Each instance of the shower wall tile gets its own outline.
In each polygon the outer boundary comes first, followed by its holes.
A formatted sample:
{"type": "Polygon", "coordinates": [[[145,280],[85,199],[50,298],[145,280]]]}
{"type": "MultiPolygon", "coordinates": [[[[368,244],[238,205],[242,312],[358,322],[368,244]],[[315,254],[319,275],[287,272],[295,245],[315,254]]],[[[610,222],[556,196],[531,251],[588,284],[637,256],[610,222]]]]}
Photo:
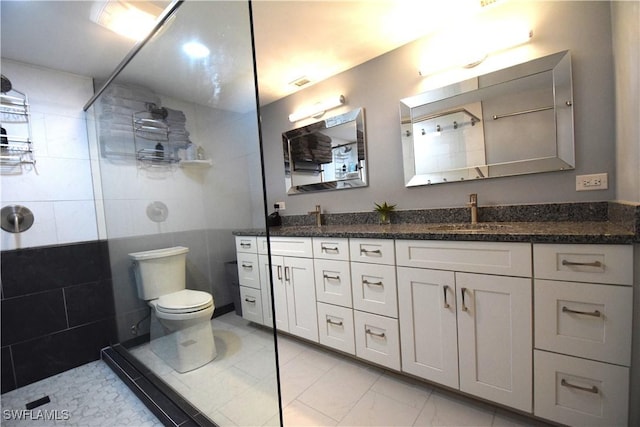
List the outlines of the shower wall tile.
{"type": "Polygon", "coordinates": [[[73,327],[101,319],[113,318],[115,315],[115,310],[113,302],[113,291],[110,280],[107,280],[99,282],[68,287],[64,289],[69,327],[73,327]]]}
{"type": "Polygon", "coordinates": [[[41,337],[12,346],[17,388],[98,359],[99,359],[101,349],[111,344],[115,338],[115,326],[113,321],[103,320],[41,337]]]}
{"type": "Polygon", "coordinates": [[[25,201],[20,199],[16,200],[2,198],[3,206],[12,205],[21,205],[29,208],[37,219],[29,230],[17,234],[6,232],[3,229],[0,233],[1,243],[2,250],[9,250],[19,248],[28,248],[49,245],[56,242],[57,238],[56,229],[56,224],[53,203],[49,202],[43,202],[25,201]]]}
{"type": "Polygon", "coordinates": [[[0,257],[0,270],[2,287],[1,316],[2,366],[2,388],[3,392],[29,383],[97,359],[101,348],[114,341],[116,334],[115,316],[108,249],[107,242],[94,241],[60,246],[53,246],[3,251],[0,257]],[[15,372],[17,380],[15,384],[5,381],[5,372],[15,372]]]}
{"type": "Polygon", "coordinates": [[[1,385],[1,393],[6,393],[4,392],[10,391],[16,388],[15,381],[13,366],[10,347],[1,347],[0,361],[1,363],[1,373],[0,371],[1,379],[0,383],[1,385]]]}
{"type": "Polygon", "coordinates": [[[61,289],[18,297],[5,299],[1,303],[1,330],[2,334],[1,339],[2,346],[10,345],[62,330],[68,328],[64,297],[61,289]]]}
{"type": "Polygon", "coordinates": [[[58,201],[53,203],[54,213],[56,220],[56,224],[57,242],[61,244],[82,241],[94,241],[98,239],[96,225],[97,221],[94,201],[88,200],[86,201],[58,201]]]}

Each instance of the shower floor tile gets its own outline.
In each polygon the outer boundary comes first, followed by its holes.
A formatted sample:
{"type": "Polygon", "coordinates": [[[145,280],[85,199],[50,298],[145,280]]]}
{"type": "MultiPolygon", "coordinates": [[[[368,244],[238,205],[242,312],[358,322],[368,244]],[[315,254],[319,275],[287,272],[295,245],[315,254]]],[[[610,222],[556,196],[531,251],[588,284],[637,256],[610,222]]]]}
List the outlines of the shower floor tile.
{"type": "Polygon", "coordinates": [[[2,417],[0,424],[7,427],[70,426],[86,427],[93,426],[101,427],[106,426],[160,427],[162,424],[104,362],[98,360],[3,394],[0,398],[2,409],[2,417]],[[50,402],[27,411],[25,405],[44,397],[49,396],[50,402]]]}

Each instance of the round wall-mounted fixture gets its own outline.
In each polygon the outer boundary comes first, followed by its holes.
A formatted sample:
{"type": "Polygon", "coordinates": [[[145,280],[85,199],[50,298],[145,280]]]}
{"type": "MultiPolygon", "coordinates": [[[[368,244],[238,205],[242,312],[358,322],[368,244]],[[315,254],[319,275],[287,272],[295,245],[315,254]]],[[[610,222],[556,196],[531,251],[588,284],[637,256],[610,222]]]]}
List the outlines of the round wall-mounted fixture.
{"type": "Polygon", "coordinates": [[[3,230],[12,233],[18,233],[26,231],[33,225],[34,219],[33,213],[26,207],[19,205],[11,205],[3,207],[0,211],[0,225],[3,230]]]}
{"type": "Polygon", "coordinates": [[[146,213],[148,217],[151,221],[159,223],[160,222],[164,222],[168,217],[168,212],[169,214],[168,207],[162,202],[158,201],[154,201],[148,205],[146,209],[146,213]]]}

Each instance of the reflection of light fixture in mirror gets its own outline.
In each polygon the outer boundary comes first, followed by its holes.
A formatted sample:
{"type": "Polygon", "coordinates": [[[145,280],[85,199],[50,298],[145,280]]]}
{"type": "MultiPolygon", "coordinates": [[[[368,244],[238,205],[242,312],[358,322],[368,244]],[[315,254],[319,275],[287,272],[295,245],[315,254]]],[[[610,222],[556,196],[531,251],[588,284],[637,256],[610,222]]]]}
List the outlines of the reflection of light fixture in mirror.
{"type": "Polygon", "coordinates": [[[140,2],[142,1],[131,2],[123,0],[108,0],[106,1],[99,1],[94,4],[91,11],[91,20],[96,23],[118,34],[137,41],[144,39],[154,27],[157,19],[163,10],[150,2],[140,2]]]}
{"type": "Polygon", "coordinates": [[[323,115],[327,111],[334,108],[341,106],[345,103],[345,97],[342,95],[340,95],[335,97],[329,98],[315,104],[304,107],[294,112],[289,115],[289,122],[295,122],[307,118],[312,117],[317,118],[323,115]]]}
{"type": "Polygon", "coordinates": [[[490,55],[513,48],[529,42],[533,35],[533,31],[526,26],[510,24],[497,24],[490,27],[476,30],[477,36],[462,39],[454,35],[444,34],[440,35],[438,42],[442,44],[442,49],[446,49],[446,53],[437,54],[438,61],[430,60],[421,65],[419,73],[422,77],[436,74],[456,68],[472,68],[478,66],[490,55]],[[470,45],[469,40],[474,40],[470,45]]]}
{"type": "Polygon", "coordinates": [[[183,51],[192,59],[200,59],[209,56],[210,50],[204,45],[202,43],[193,41],[194,42],[189,42],[185,43],[182,47],[183,51]]]}

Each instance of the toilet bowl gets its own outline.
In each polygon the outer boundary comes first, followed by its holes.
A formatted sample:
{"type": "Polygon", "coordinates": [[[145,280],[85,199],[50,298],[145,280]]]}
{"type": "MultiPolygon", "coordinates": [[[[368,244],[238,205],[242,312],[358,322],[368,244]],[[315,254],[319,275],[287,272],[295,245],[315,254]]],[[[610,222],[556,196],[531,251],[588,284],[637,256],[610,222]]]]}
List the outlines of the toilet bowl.
{"type": "Polygon", "coordinates": [[[147,302],[151,308],[151,349],[177,372],[187,372],[208,363],[217,356],[210,320],[215,308],[212,295],[206,292],[186,289],[186,256],[189,248],[179,246],[132,253],[128,254],[133,261],[137,289],[139,297],[147,302]]]}

